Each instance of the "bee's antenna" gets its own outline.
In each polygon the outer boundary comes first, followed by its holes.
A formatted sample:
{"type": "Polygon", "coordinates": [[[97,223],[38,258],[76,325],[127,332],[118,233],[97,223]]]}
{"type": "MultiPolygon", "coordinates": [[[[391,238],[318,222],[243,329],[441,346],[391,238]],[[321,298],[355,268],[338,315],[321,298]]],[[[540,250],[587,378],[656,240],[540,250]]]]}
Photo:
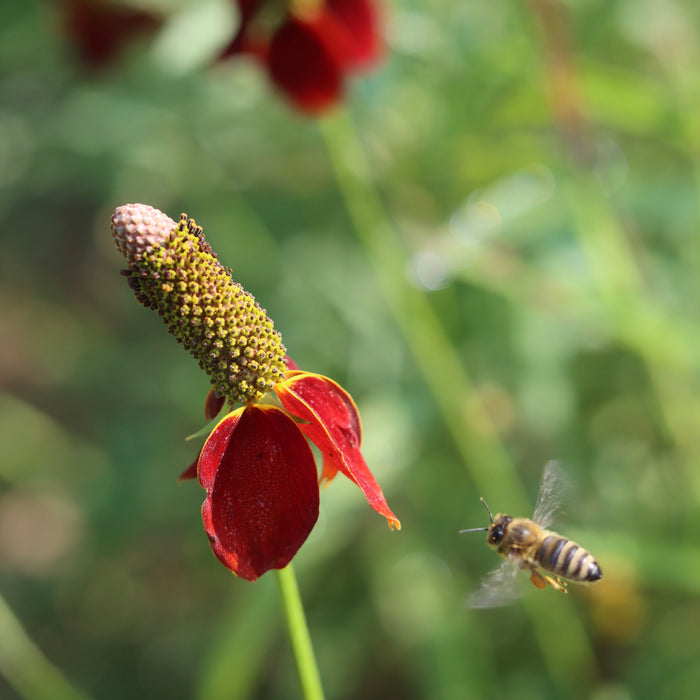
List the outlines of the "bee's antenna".
{"type": "Polygon", "coordinates": [[[480,497],[481,502],[484,506],[489,516],[491,524],[493,524],[493,517],[491,512],[487,504],[483,498],[484,497],[480,497]]]}
{"type": "MultiPolygon", "coordinates": [[[[484,531],[488,531],[490,527],[481,527],[479,528],[475,528],[460,530],[458,534],[462,534],[472,532],[484,531]]],[[[486,509],[490,519],[491,524],[493,524],[493,517],[491,512],[483,497],[479,498],[486,509]]]]}

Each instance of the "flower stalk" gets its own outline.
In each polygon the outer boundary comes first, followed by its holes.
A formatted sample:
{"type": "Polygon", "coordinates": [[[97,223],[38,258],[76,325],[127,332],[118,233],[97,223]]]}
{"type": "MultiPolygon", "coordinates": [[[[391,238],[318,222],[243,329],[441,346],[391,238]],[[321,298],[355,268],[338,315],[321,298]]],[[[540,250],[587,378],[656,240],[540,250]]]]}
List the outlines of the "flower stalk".
{"type": "Polygon", "coordinates": [[[292,564],[275,572],[285,615],[286,624],[294,655],[299,678],[305,700],[323,700],[324,696],[320,676],[301,598],[292,564]]]}

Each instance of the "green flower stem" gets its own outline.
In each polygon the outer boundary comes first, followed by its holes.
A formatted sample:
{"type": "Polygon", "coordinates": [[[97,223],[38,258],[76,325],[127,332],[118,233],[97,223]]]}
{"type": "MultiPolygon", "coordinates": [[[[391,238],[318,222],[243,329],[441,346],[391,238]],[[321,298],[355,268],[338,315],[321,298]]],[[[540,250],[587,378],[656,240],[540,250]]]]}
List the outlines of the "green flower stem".
{"type": "Polygon", "coordinates": [[[286,568],[276,571],[279,588],[285,614],[287,627],[293,650],[303,694],[305,700],[323,700],[323,690],[303,607],[294,571],[291,562],[286,568]]]}
{"type": "MultiPolygon", "coordinates": [[[[340,110],[319,124],[335,174],[359,240],[371,265],[392,314],[434,398],[471,479],[481,493],[498,493],[514,512],[529,512],[524,487],[489,417],[473,387],[469,374],[454,349],[437,316],[423,293],[409,285],[405,278],[406,255],[399,237],[389,221],[373,182],[369,168],[349,115],[340,110]]],[[[573,691],[572,663],[595,669],[595,659],[580,619],[565,604],[553,602],[551,611],[544,613],[535,603],[526,600],[524,604],[528,610],[535,635],[551,674],[562,690],[568,692],[573,691]],[[566,631],[568,645],[560,645],[550,631],[555,627],[566,631]]]]}
{"type": "Polygon", "coordinates": [[[0,673],[21,697],[31,700],[87,700],[89,696],[75,689],[54,665],[44,656],[42,652],[27,635],[21,624],[3,598],[0,596],[0,673]]]}
{"type": "Polygon", "coordinates": [[[405,278],[406,255],[396,232],[387,219],[382,203],[371,181],[371,176],[349,115],[339,110],[331,117],[320,122],[321,130],[339,185],[358,237],[364,249],[391,312],[433,396],[470,476],[480,493],[499,492],[511,508],[525,511],[528,500],[523,487],[490,419],[473,387],[471,379],[424,294],[410,285],[405,278]]]}

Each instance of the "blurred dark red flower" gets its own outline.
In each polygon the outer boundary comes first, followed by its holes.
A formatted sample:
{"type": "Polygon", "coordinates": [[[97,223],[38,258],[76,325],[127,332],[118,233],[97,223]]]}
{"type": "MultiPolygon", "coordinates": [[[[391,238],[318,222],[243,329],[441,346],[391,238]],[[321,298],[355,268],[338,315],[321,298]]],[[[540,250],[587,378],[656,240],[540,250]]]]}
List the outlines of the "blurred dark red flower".
{"type": "Polygon", "coordinates": [[[271,11],[276,5],[275,0],[235,0],[239,8],[240,22],[236,35],[222,53],[220,59],[228,58],[237,54],[247,54],[256,58],[265,67],[272,82],[298,109],[309,114],[318,114],[336,104],[342,97],[348,75],[372,67],[380,57],[382,47],[379,16],[374,0],[319,0],[315,2],[289,2],[276,19],[271,19],[271,11]]]}
{"type": "Polygon", "coordinates": [[[63,32],[74,48],[82,63],[94,68],[106,67],[116,59],[121,51],[138,36],[151,34],[161,26],[163,19],[156,14],[120,3],[107,0],[58,0],[61,12],[60,20],[63,32]]]}
{"type": "Polygon", "coordinates": [[[266,51],[267,42],[266,35],[268,31],[264,28],[256,29],[253,21],[267,0],[232,0],[238,6],[239,24],[235,36],[219,56],[219,61],[240,53],[259,55],[264,58],[266,51]]]}

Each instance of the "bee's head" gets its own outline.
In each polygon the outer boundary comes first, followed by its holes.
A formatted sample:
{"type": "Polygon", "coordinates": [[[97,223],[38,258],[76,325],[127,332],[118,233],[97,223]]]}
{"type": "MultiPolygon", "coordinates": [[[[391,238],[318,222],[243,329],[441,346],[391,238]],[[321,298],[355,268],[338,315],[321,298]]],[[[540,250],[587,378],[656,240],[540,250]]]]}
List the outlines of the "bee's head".
{"type": "Polygon", "coordinates": [[[499,513],[495,517],[491,519],[491,525],[488,529],[487,540],[487,545],[494,547],[498,547],[500,544],[503,538],[507,524],[511,522],[512,517],[508,515],[499,513]]]}
{"type": "Polygon", "coordinates": [[[492,547],[497,548],[503,539],[506,525],[512,520],[511,516],[500,513],[494,518],[488,506],[483,498],[480,499],[488,514],[491,523],[489,527],[473,528],[459,531],[461,533],[483,531],[487,531],[487,544],[492,547]]]}

